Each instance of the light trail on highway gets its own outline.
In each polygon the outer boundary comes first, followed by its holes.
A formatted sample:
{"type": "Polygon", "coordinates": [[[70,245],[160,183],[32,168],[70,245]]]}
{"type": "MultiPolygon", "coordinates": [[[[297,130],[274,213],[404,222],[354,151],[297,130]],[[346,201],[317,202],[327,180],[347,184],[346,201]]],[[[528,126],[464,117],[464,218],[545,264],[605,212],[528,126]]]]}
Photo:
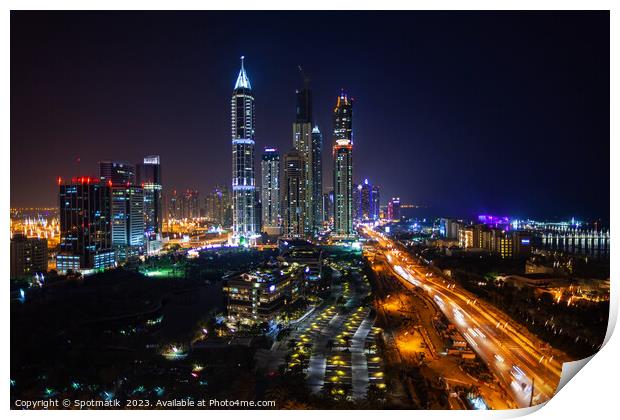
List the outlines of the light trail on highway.
{"type": "Polygon", "coordinates": [[[381,234],[366,228],[365,233],[379,244],[386,258],[386,262],[397,278],[407,285],[417,287],[426,292],[449,321],[453,323],[471,347],[498,377],[507,393],[511,396],[515,404],[521,408],[546,402],[555,394],[560,378],[561,366],[558,360],[548,354],[546,343],[531,337],[527,337],[516,328],[512,320],[498,309],[477,301],[475,297],[454,283],[448,283],[424,273],[410,262],[408,257],[396,249],[392,241],[381,234]]]}

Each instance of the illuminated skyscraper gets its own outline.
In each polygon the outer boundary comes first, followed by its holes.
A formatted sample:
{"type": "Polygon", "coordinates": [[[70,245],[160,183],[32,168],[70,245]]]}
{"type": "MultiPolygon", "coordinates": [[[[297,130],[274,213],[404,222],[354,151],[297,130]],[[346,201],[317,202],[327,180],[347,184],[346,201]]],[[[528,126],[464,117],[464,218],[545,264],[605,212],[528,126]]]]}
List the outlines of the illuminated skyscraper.
{"type": "Polygon", "coordinates": [[[387,209],[387,219],[392,220],[396,220],[400,219],[400,198],[396,197],[394,197],[388,202],[387,209]]]}
{"type": "Polygon", "coordinates": [[[112,242],[118,261],[124,261],[130,256],[137,256],[144,245],[145,236],[144,196],[142,187],[136,185],[136,166],[121,162],[109,161],[100,161],[99,166],[99,177],[101,182],[110,185],[112,197],[111,204],[112,242]]]}
{"type": "Polygon", "coordinates": [[[265,148],[261,162],[261,185],[262,219],[263,229],[266,233],[276,235],[280,233],[279,221],[280,215],[280,156],[275,148],[265,148]]]}
{"type": "Polygon", "coordinates": [[[303,187],[304,177],[304,160],[301,155],[297,150],[292,150],[284,155],[284,173],[282,189],[283,199],[283,234],[288,237],[300,237],[305,236],[304,225],[305,227],[305,188],[303,187]]]}
{"type": "Polygon", "coordinates": [[[111,208],[112,214],[111,218],[112,226],[112,244],[115,249],[119,261],[123,261],[128,257],[133,256],[137,256],[140,252],[144,245],[145,237],[144,199],[143,188],[133,185],[111,185],[111,191],[112,197],[111,208]]]}
{"type": "Polygon", "coordinates": [[[333,113],[334,137],[335,140],[347,140],[352,143],[352,108],[353,104],[352,99],[350,101],[345,93],[341,92],[337,99],[337,103],[333,113]]]}
{"type": "Polygon", "coordinates": [[[57,270],[64,273],[68,270],[81,271],[106,268],[115,265],[115,257],[112,245],[111,204],[111,182],[102,183],[99,178],[91,177],[78,177],[72,179],[72,183],[64,183],[59,179],[60,250],[57,256],[57,270]]]}
{"type": "Polygon", "coordinates": [[[332,188],[329,192],[323,194],[322,198],[323,204],[323,212],[324,222],[331,226],[333,225],[333,221],[334,199],[334,192],[332,188]]]}
{"type": "Polygon", "coordinates": [[[334,233],[338,236],[345,236],[353,234],[353,171],[352,150],[353,146],[352,137],[352,102],[348,99],[346,94],[343,91],[338,97],[336,106],[333,113],[334,137],[335,143],[333,149],[334,169],[334,233]]]}
{"type": "Polygon", "coordinates": [[[253,240],[257,236],[255,218],[255,182],[254,159],[255,135],[255,106],[252,88],[244,67],[244,57],[241,56],[241,68],[233,92],[231,102],[232,148],[232,179],[233,201],[233,243],[246,243],[253,240]]]}
{"type": "Polygon", "coordinates": [[[301,193],[304,197],[303,219],[304,224],[303,231],[305,236],[311,236],[318,230],[315,224],[316,223],[314,215],[315,211],[314,182],[313,178],[315,165],[312,122],[312,95],[309,85],[309,80],[305,78],[303,88],[296,91],[297,104],[296,107],[296,119],[293,125],[293,146],[295,150],[299,152],[303,167],[303,178],[300,185],[301,193]]]}
{"type": "Polygon", "coordinates": [[[262,219],[262,200],[260,187],[256,187],[255,192],[254,203],[254,212],[255,230],[258,232],[263,232],[262,219]]]}
{"type": "Polygon", "coordinates": [[[360,220],[362,216],[361,215],[361,198],[362,184],[354,183],[353,188],[352,196],[353,218],[355,220],[360,220]]]}
{"type": "Polygon", "coordinates": [[[371,201],[372,205],[371,206],[371,219],[373,220],[377,220],[379,219],[380,209],[380,188],[377,184],[372,186],[371,197],[371,201]]]}
{"type": "Polygon", "coordinates": [[[358,185],[354,189],[354,213],[356,219],[363,220],[376,220],[379,218],[380,204],[379,187],[370,183],[368,179],[364,179],[364,182],[358,185]]]}
{"type": "Polygon", "coordinates": [[[145,235],[146,239],[147,251],[150,253],[158,251],[161,247],[161,237],[163,217],[162,200],[162,183],[161,176],[160,157],[156,155],[144,157],[143,162],[136,165],[136,174],[137,184],[143,188],[144,200],[145,235]]]}
{"type": "Polygon", "coordinates": [[[182,197],[179,197],[180,201],[180,219],[192,219],[200,217],[200,207],[199,192],[196,190],[189,189],[185,191],[182,197]]]}
{"type": "Polygon", "coordinates": [[[105,161],[101,161],[99,164],[99,173],[101,181],[105,182],[110,181],[115,185],[125,185],[129,184],[131,185],[135,184],[136,180],[135,174],[136,170],[135,166],[123,162],[105,161]]]}
{"type": "Polygon", "coordinates": [[[212,192],[207,195],[205,202],[206,212],[206,216],[209,221],[225,228],[229,228],[232,224],[232,211],[231,196],[230,192],[227,188],[218,186],[214,188],[212,192]]]}
{"type": "Polygon", "coordinates": [[[174,191],[170,194],[168,209],[167,218],[172,220],[176,220],[181,219],[181,209],[182,197],[178,195],[176,190],[172,190],[174,191]]]}
{"type": "Polygon", "coordinates": [[[365,179],[361,185],[360,192],[360,201],[359,218],[362,220],[370,220],[372,213],[372,187],[369,183],[368,179],[365,179]]]}
{"type": "Polygon", "coordinates": [[[323,212],[322,193],[323,189],[322,182],[322,148],[323,138],[318,126],[315,126],[312,131],[312,153],[313,157],[312,170],[313,194],[313,200],[314,210],[313,212],[315,221],[314,226],[316,230],[320,229],[322,227],[324,218],[323,212]]]}

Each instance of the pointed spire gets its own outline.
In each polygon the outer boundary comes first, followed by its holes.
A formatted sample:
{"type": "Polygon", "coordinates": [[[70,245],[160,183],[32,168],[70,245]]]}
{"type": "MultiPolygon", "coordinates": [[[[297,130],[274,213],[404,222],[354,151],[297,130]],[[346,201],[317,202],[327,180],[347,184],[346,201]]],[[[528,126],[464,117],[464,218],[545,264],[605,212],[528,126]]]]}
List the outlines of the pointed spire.
{"type": "Polygon", "coordinates": [[[344,90],[344,88],[341,88],[341,92],[339,96],[337,98],[337,103],[336,107],[338,107],[341,105],[341,101],[343,105],[349,105],[349,102],[348,97],[344,90]]]}
{"type": "Polygon", "coordinates": [[[241,68],[235,85],[235,89],[243,88],[252,90],[251,84],[247,75],[245,71],[244,64],[244,56],[241,56],[241,68]]]}

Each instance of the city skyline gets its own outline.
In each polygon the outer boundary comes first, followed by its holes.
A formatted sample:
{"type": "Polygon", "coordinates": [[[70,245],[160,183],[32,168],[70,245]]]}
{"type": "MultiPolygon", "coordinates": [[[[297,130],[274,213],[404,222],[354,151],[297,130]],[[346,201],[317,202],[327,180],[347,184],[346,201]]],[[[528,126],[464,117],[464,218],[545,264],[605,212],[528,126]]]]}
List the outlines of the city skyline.
{"type": "MultiPolygon", "coordinates": [[[[569,217],[609,219],[609,170],[605,163],[609,150],[608,34],[604,14],[557,13],[554,18],[507,13],[412,13],[407,15],[419,24],[407,35],[396,13],[303,13],[303,20],[319,19],[323,27],[347,15],[353,36],[369,49],[365,53],[357,46],[341,50],[321,42],[322,36],[307,37],[309,54],[282,54],[289,42],[270,47],[274,34],[265,29],[269,21],[294,12],[254,13],[258,25],[255,39],[243,40],[224,27],[232,13],[176,13],[166,18],[178,38],[170,40],[133,21],[136,14],[101,13],[33,14],[22,23],[19,12],[14,12],[12,25],[11,206],[47,206],[56,204],[54,183],[58,176],[96,175],[98,161],[107,160],[134,162],[149,154],[161,155],[166,191],[192,189],[207,192],[217,185],[229,185],[227,106],[240,55],[246,55],[257,100],[257,150],[270,145],[286,152],[290,146],[290,122],[294,117],[295,89],[300,86],[299,64],[312,80],[315,122],[324,134],[323,173],[331,174],[331,109],[341,87],[356,100],[354,183],[369,178],[382,187],[382,197],[400,196],[402,202],[426,205],[444,214],[458,215],[485,212],[547,218],[569,217]],[[26,31],[35,34],[54,29],[59,24],[67,28],[39,46],[30,43],[37,36],[19,36],[26,31]],[[433,38],[432,22],[440,21],[461,39],[433,38]],[[325,63],[338,51],[349,65],[326,74],[325,63]],[[355,28],[372,19],[375,26],[385,29],[374,40],[355,28]],[[601,174],[594,182],[577,173],[562,182],[564,175],[574,170],[576,155],[582,172],[601,174]],[[196,39],[172,51],[192,31],[181,28],[186,24],[198,25],[196,39]],[[113,20],[120,29],[102,38],[96,29],[113,20]],[[214,30],[227,40],[220,46],[211,45],[214,30]],[[584,33],[573,34],[571,23],[578,18],[584,33]],[[524,41],[510,33],[528,27],[524,41]],[[159,62],[160,54],[175,61],[174,67],[159,62]],[[28,179],[17,176],[18,167],[34,175],[28,179]],[[123,47],[118,42],[131,27],[131,35],[123,47]],[[84,49],[88,43],[98,47],[96,56],[84,49]],[[407,167],[415,170],[416,177],[402,177],[407,167]],[[383,52],[381,46],[389,40],[397,45],[383,52]],[[131,45],[142,49],[136,57],[130,54],[131,45]],[[30,66],[27,56],[33,57],[40,66],[30,66]],[[147,41],[161,48],[142,48],[147,41]],[[593,59],[602,65],[588,66],[593,59]],[[162,66],[149,68],[156,61],[162,66]]],[[[165,18],[159,13],[144,13],[144,22],[156,23],[165,18]]],[[[323,181],[324,193],[331,187],[331,175],[323,181]]]]}

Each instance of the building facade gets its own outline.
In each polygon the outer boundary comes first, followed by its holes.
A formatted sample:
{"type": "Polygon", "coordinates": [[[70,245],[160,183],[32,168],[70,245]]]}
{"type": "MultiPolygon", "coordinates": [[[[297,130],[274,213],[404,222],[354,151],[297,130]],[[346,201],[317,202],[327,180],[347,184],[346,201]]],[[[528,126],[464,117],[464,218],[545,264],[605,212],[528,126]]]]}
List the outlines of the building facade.
{"type": "Polygon", "coordinates": [[[10,278],[22,278],[39,274],[46,273],[48,266],[48,252],[47,239],[43,238],[30,238],[23,234],[16,234],[11,238],[10,247],[10,278]]]}
{"type": "Polygon", "coordinates": [[[303,214],[303,235],[310,236],[316,233],[317,229],[315,225],[314,180],[315,161],[313,139],[312,134],[313,130],[312,123],[312,93],[309,87],[308,79],[305,79],[303,88],[296,91],[296,118],[293,124],[293,147],[299,153],[303,166],[301,187],[304,198],[303,202],[304,206],[302,210],[303,214]]]}
{"type": "Polygon", "coordinates": [[[371,192],[372,196],[371,201],[372,205],[371,206],[372,220],[379,220],[380,216],[381,201],[380,198],[380,187],[377,185],[373,185],[372,188],[371,192]]]}
{"type": "Polygon", "coordinates": [[[531,252],[532,243],[532,236],[527,232],[494,228],[484,224],[476,224],[478,225],[460,226],[458,233],[459,244],[462,248],[477,249],[486,251],[497,254],[506,259],[529,256],[531,252]]]}
{"type": "Polygon", "coordinates": [[[224,228],[228,228],[232,226],[232,200],[230,191],[225,187],[218,186],[214,188],[212,192],[207,195],[205,202],[206,218],[211,222],[224,228]]]}
{"type": "Polygon", "coordinates": [[[122,261],[129,257],[138,255],[143,251],[145,239],[144,196],[142,188],[134,185],[113,185],[110,187],[112,196],[111,206],[112,240],[112,244],[117,254],[117,260],[122,261]]]}
{"type": "Polygon", "coordinates": [[[324,218],[323,223],[329,227],[333,227],[333,221],[334,199],[334,193],[332,188],[330,191],[323,194],[323,214],[324,218]]]}
{"type": "Polygon", "coordinates": [[[439,233],[441,237],[448,239],[457,239],[458,237],[459,230],[461,227],[461,223],[457,220],[446,218],[441,218],[439,225],[439,233]]]}
{"type": "Polygon", "coordinates": [[[146,249],[149,254],[159,251],[161,248],[161,237],[163,220],[162,195],[162,182],[160,161],[160,157],[156,155],[144,157],[143,161],[136,165],[136,184],[142,187],[144,199],[145,243],[146,249]]]}
{"type": "Polygon", "coordinates": [[[232,149],[232,190],[233,212],[233,233],[232,242],[238,244],[244,244],[255,239],[257,235],[255,217],[255,191],[256,193],[254,162],[255,144],[255,104],[251,84],[244,67],[244,57],[241,57],[241,68],[232,94],[231,103],[232,149]]]}
{"type": "Polygon", "coordinates": [[[366,178],[359,188],[359,209],[358,214],[360,220],[372,220],[373,191],[372,187],[366,178]]]}
{"type": "Polygon", "coordinates": [[[112,199],[110,182],[101,184],[99,178],[89,177],[76,177],[69,183],[59,182],[60,249],[57,258],[57,270],[62,273],[69,270],[80,271],[103,269],[115,265],[115,255],[112,243],[111,203],[112,199]]]}
{"type": "Polygon", "coordinates": [[[324,219],[324,215],[322,197],[323,188],[322,177],[323,173],[322,168],[322,160],[323,138],[318,126],[316,124],[312,131],[312,154],[313,158],[312,167],[313,199],[313,207],[314,225],[313,225],[315,232],[322,228],[324,219]]]}
{"type": "Polygon", "coordinates": [[[178,194],[177,190],[173,190],[169,195],[167,199],[168,203],[166,207],[166,219],[171,220],[179,220],[181,213],[181,199],[178,194]]]}
{"type": "Polygon", "coordinates": [[[283,235],[287,237],[301,237],[305,236],[305,220],[306,214],[304,210],[306,209],[305,201],[306,197],[304,185],[304,173],[305,167],[302,155],[296,150],[292,150],[284,155],[284,172],[282,190],[283,202],[282,217],[283,235]]]}
{"type": "Polygon", "coordinates": [[[280,233],[280,176],[280,156],[278,152],[275,148],[265,148],[261,162],[261,184],[262,218],[263,231],[271,235],[276,235],[280,233]]]}
{"type": "Polygon", "coordinates": [[[223,289],[225,295],[227,299],[227,313],[229,321],[233,323],[250,324],[263,322],[276,321],[279,311],[285,306],[295,301],[300,295],[300,288],[296,273],[283,271],[278,267],[273,268],[261,268],[225,279],[223,289]]]}
{"type": "Polygon", "coordinates": [[[334,234],[338,236],[348,236],[353,234],[353,166],[352,151],[353,147],[352,134],[352,103],[344,92],[338,96],[336,106],[333,112],[334,138],[333,157],[334,163],[333,168],[334,178],[333,182],[334,188],[334,234]]]}
{"type": "Polygon", "coordinates": [[[392,220],[399,220],[401,217],[400,197],[394,197],[388,202],[387,209],[387,219],[392,220]]]}
{"type": "Polygon", "coordinates": [[[101,181],[106,182],[111,181],[115,185],[128,185],[126,184],[134,185],[136,182],[136,166],[122,162],[108,161],[101,161],[99,164],[99,173],[101,181]]]}

